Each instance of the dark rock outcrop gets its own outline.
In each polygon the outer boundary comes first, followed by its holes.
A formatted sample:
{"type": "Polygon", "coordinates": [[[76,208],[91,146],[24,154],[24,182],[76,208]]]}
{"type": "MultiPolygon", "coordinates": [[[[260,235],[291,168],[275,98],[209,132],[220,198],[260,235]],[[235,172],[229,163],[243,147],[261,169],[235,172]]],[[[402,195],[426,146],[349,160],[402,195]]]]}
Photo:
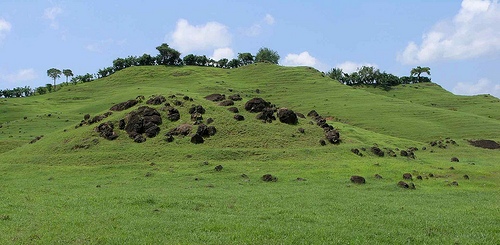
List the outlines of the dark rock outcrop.
{"type": "Polygon", "coordinates": [[[225,95],[219,94],[210,94],[212,95],[205,96],[205,99],[216,102],[218,101],[222,101],[225,100],[225,95]]]}
{"type": "Polygon", "coordinates": [[[113,140],[117,138],[118,138],[118,136],[114,131],[114,126],[112,123],[108,122],[107,123],[103,123],[96,127],[94,130],[102,137],[109,140],[113,140]]]}
{"type": "Polygon", "coordinates": [[[259,98],[254,98],[246,102],[244,107],[246,111],[257,113],[255,112],[260,112],[265,108],[271,107],[271,103],[264,100],[265,99],[259,98]]]}
{"type": "Polygon", "coordinates": [[[152,96],[148,101],[147,99],[146,104],[157,105],[159,105],[165,102],[166,100],[166,98],[164,96],[160,95],[158,96],[152,96]]]}
{"type": "Polygon", "coordinates": [[[109,109],[112,111],[122,111],[130,108],[136,105],[139,102],[136,100],[128,100],[128,101],[120,103],[114,105],[109,109]]]}
{"type": "Polygon", "coordinates": [[[365,182],[366,182],[364,177],[360,176],[351,176],[350,179],[351,182],[358,184],[365,184],[365,182]]]}
{"type": "Polygon", "coordinates": [[[280,122],[288,124],[294,125],[298,123],[298,119],[297,115],[293,111],[286,108],[280,108],[277,112],[277,117],[279,118],[280,122]]]}

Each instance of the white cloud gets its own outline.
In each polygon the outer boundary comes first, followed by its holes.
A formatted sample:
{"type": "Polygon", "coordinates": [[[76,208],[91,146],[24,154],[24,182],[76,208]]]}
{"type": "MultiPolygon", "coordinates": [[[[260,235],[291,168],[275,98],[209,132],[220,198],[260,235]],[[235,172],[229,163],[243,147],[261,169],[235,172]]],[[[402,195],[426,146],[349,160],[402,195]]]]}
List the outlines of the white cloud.
{"type": "Polygon", "coordinates": [[[12,84],[22,84],[22,83],[27,81],[31,81],[37,78],[38,78],[38,76],[35,71],[35,70],[31,68],[29,69],[23,69],[18,71],[18,72],[11,74],[6,74],[4,75],[0,74],[0,79],[12,84]]]}
{"type": "Polygon", "coordinates": [[[309,54],[307,51],[305,51],[299,54],[287,54],[282,63],[286,66],[310,66],[314,67],[315,65],[319,63],[317,59],[309,54]]]}
{"type": "Polygon", "coordinates": [[[243,33],[248,36],[253,37],[260,35],[262,31],[263,27],[263,25],[273,25],[275,22],[275,20],[273,16],[269,14],[265,14],[267,15],[262,19],[256,23],[255,23],[250,27],[242,30],[243,33]]]}
{"type": "Polygon", "coordinates": [[[489,94],[490,94],[498,98],[500,98],[500,84],[498,83],[494,83],[487,79],[483,78],[478,81],[479,82],[473,83],[464,83],[460,82],[451,90],[455,94],[466,95],[489,94]]]}
{"type": "Polygon", "coordinates": [[[356,63],[351,61],[347,61],[340,64],[338,64],[334,67],[339,68],[341,68],[344,73],[351,73],[357,71],[357,69],[363,66],[371,67],[375,67],[375,68],[379,67],[375,64],[367,63],[356,63]]]}
{"type": "Polygon", "coordinates": [[[12,27],[10,23],[3,19],[0,19],[0,42],[5,38],[8,32],[10,32],[11,28],[12,27]]]}
{"type": "Polygon", "coordinates": [[[85,48],[86,49],[89,51],[98,53],[102,53],[106,50],[108,50],[113,46],[123,46],[126,42],[126,40],[125,39],[121,40],[115,40],[110,38],[108,39],[102,40],[86,45],[85,48]]]}
{"type": "Polygon", "coordinates": [[[219,48],[214,50],[213,55],[209,58],[211,58],[216,61],[217,61],[223,58],[232,59],[234,56],[234,52],[231,48],[227,47],[225,48],[219,48]]]}
{"type": "Polygon", "coordinates": [[[226,26],[217,22],[208,22],[205,24],[196,26],[190,25],[188,21],[184,19],[179,19],[176,28],[171,37],[172,41],[172,47],[178,49],[181,53],[195,51],[229,47],[231,43],[231,34],[226,26]]]}
{"type": "Polygon", "coordinates": [[[414,42],[410,42],[402,53],[398,54],[398,60],[403,63],[408,64],[414,64],[439,60],[459,60],[500,53],[500,6],[497,0],[463,0],[461,6],[459,13],[451,20],[441,22],[432,27],[430,31],[424,34],[420,45],[414,42]]]}
{"type": "Polygon", "coordinates": [[[273,16],[269,14],[265,14],[267,15],[264,17],[265,24],[266,23],[269,25],[273,25],[275,22],[275,20],[273,16]]]}
{"type": "Polygon", "coordinates": [[[279,63],[285,66],[308,66],[313,67],[321,71],[325,71],[329,69],[328,66],[319,61],[318,59],[310,55],[309,52],[305,51],[299,54],[295,54],[291,53],[286,55],[285,58],[279,63]]]}
{"type": "Polygon", "coordinates": [[[56,19],[58,15],[59,15],[64,12],[63,11],[62,8],[58,7],[53,7],[49,8],[46,8],[44,12],[44,18],[45,18],[51,21],[51,25],[50,23],[51,28],[56,29],[60,28],[59,27],[59,24],[56,19]]]}

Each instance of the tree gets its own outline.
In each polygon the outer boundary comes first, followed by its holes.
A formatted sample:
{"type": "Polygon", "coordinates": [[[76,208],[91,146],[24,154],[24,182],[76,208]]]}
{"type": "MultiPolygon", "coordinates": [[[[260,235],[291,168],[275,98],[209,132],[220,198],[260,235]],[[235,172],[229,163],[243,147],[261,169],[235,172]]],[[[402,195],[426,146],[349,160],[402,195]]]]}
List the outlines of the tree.
{"type": "Polygon", "coordinates": [[[360,82],[365,85],[370,85],[375,84],[375,82],[377,79],[380,73],[380,71],[372,66],[362,66],[362,67],[358,69],[358,74],[360,78],[360,82]]]}
{"type": "Polygon", "coordinates": [[[181,53],[174,49],[170,48],[168,44],[164,43],[163,44],[155,48],[161,53],[157,56],[157,63],[160,65],[182,65],[182,60],[180,57],[181,53]]]}
{"type": "Polygon", "coordinates": [[[59,78],[62,73],[59,69],[54,68],[50,68],[52,69],[47,70],[47,75],[52,78],[53,78],[54,82],[53,90],[56,91],[56,79],[59,78]]]}
{"type": "Polygon", "coordinates": [[[47,88],[45,87],[37,87],[36,90],[36,92],[40,95],[46,94],[47,92],[47,88]]]}
{"type": "Polygon", "coordinates": [[[143,55],[137,58],[137,62],[139,66],[151,66],[155,65],[155,58],[148,54],[143,54],[143,55]]]}
{"type": "Polygon", "coordinates": [[[218,61],[217,62],[218,67],[223,68],[227,68],[229,60],[227,58],[223,58],[218,61]]]}
{"type": "Polygon", "coordinates": [[[252,54],[248,53],[238,53],[238,60],[240,61],[241,65],[245,65],[252,64],[254,62],[254,58],[252,54]]]}
{"type": "Polygon", "coordinates": [[[268,62],[274,64],[278,64],[280,58],[279,54],[275,51],[265,47],[262,48],[261,47],[255,57],[255,62],[268,62]]]}
{"type": "Polygon", "coordinates": [[[326,75],[329,77],[342,83],[344,82],[344,74],[342,69],[340,68],[332,68],[326,75]]]}
{"type": "Polygon", "coordinates": [[[113,67],[114,71],[118,71],[123,69],[126,68],[125,59],[121,58],[118,58],[113,61],[113,67]]]}
{"type": "Polygon", "coordinates": [[[430,69],[429,67],[425,67],[417,66],[417,67],[412,69],[410,73],[410,77],[417,76],[417,81],[420,82],[421,82],[421,74],[424,73],[428,73],[426,74],[430,76],[430,69]]]}
{"type": "Polygon", "coordinates": [[[186,55],[183,59],[184,64],[187,65],[196,65],[196,55],[192,54],[187,54],[189,55],[186,55]]]}
{"type": "Polygon", "coordinates": [[[66,76],[66,84],[68,81],[68,77],[71,77],[69,76],[73,77],[74,75],[72,71],[73,70],[67,69],[63,69],[62,73],[66,76]]]}
{"type": "Polygon", "coordinates": [[[241,61],[238,59],[234,59],[230,60],[227,64],[227,67],[232,68],[236,68],[240,66],[241,66],[241,61]]]}

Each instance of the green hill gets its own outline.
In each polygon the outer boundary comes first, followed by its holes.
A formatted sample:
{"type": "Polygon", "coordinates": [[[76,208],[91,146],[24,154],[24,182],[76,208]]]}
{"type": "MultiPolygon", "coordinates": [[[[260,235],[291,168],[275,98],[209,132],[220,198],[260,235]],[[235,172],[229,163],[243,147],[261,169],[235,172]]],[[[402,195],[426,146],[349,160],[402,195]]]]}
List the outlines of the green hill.
{"type": "Polygon", "coordinates": [[[308,67],[284,67],[267,64],[255,64],[232,69],[187,66],[181,67],[132,67],[89,83],[65,86],[59,92],[38,96],[0,100],[0,169],[3,200],[0,204],[1,243],[129,244],[146,243],[219,244],[292,243],[334,244],[345,243],[404,243],[415,244],[444,242],[498,244],[499,168],[500,150],[471,147],[469,140],[500,140],[500,100],[490,96],[456,96],[433,84],[402,85],[388,92],[372,88],[356,88],[345,86],[308,67]],[[295,126],[279,122],[265,123],[256,119],[256,114],[244,110],[245,102],[256,97],[306,115],[313,109],[340,133],[341,144],[319,145],[325,133],[311,117],[301,118],[295,126]],[[118,125],[120,120],[140,106],[149,106],[158,110],[162,118],[159,135],[137,144],[118,125]],[[165,133],[182,124],[190,124],[196,131],[188,111],[194,104],[205,107],[203,122],[212,117],[217,132],[202,144],[192,144],[189,137],[175,136],[173,142],[167,142],[165,133]],[[128,110],[114,112],[99,123],[78,126],[86,114],[93,116],[105,114],[115,104],[142,96],[146,99],[128,110]],[[243,121],[233,120],[234,113],[204,97],[214,93],[229,95],[238,94],[244,99],[235,102],[243,121]],[[180,121],[170,122],[163,105],[148,105],[144,102],[152,95],[162,95],[181,113],[180,121]],[[112,141],[102,138],[94,129],[103,122],[113,123],[118,138],[112,141]],[[404,173],[412,173],[415,191],[396,186],[404,173]],[[351,175],[362,175],[367,183],[359,186],[348,181],[351,175]],[[276,176],[279,181],[268,183],[260,179],[265,174],[276,176]],[[414,148],[415,158],[401,156],[400,151],[414,148]],[[385,153],[384,157],[377,156],[370,151],[375,146],[385,153]],[[354,155],[351,149],[358,149],[362,156],[354,155]],[[224,166],[222,171],[214,171],[216,165],[224,166]],[[459,158],[459,162],[450,162],[451,157],[459,158]],[[429,142],[441,142],[433,147],[429,142]]]}

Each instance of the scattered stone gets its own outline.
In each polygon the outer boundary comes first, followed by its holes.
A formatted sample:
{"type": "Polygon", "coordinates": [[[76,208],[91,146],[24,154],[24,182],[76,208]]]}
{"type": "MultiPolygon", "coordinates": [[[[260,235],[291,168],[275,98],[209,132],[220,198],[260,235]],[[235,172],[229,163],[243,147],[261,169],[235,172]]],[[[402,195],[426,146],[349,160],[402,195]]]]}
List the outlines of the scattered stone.
{"type": "Polygon", "coordinates": [[[409,183],[408,185],[409,187],[407,188],[412,189],[416,189],[415,185],[413,184],[415,183],[409,183]]]}
{"type": "Polygon", "coordinates": [[[241,174],[241,177],[246,179],[249,178],[246,174],[241,174]]]}
{"type": "Polygon", "coordinates": [[[452,157],[451,160],[451,162],[459,162],[459,159],[456,157],[452,157]]]}
{"type": "Polygon", "coordinates": [[[500,149],[500,144],[492,140],[488,140],[482,139],[480,140],[468,140],[469,144],[474,145],[472,146],[479,147],[489,149],[500,149]]]}
{"type": "Polygon", "coordinates": [[[304,134],[305,133],[305,129],[303,128],[298,128],[298,132],[304,134]]]}
{"type": "Polygon", "coordinates": [[[139,134],[137,134],[134,138],[134,142],[138,143],[142,143],[146,141],[146,139],[143,135],[139,134]]]}
{"type": "Polygon", "coordinates": [[[206,95],[205,99],[216,102],[218,101],[222,101],[225,100],[225,95],[217,94],[212,94],[207,96],[206,95]]]}
{"type": "Polygon", "coordinates": [[[108,140],[113,140],[117,138],[118,138],[118,136],[114,131],[114,127],[113,123],[109,122],[105,123],[103,123],[93,129],[102,137],[108,140]]]}
{"type": "Polygon", "coordinates": [[[84,116],[84,120],[89,120],[90,118],[90,114],[85,114],[84,116]]]}
{"type": "Polygon", "coordinates": [[[175,106],[182,106],[183,104],[183,102],[178,100],[174,100],[173,103],[175,106]]]}
{"type": "Polygon", "coordinates": [[[166,100],[166,98],[164,96],[160,95],[158,96],[152,96],[148,101],[147,99],[146,104],[157,105],[159,105],[165,102],[166,100]]]}
{"type": "Polygon", "coordinates": [[[170,107],[168,107],[166,108],[167,112],[167,119],[173,122],[176,121],[178,121],[180,118],[180,113],[176,108],[170,107]]]}
{"type": "Polygon", "coordinates": [[[356,148],[352,148],[351,151],[353,153],[359,156],[363,156],[363,155],[360,151],[360,150],[356,148]]]}
{"type": "Polygon", "coordinates": [[[214,122],[214,119],[212,118],[208,118],[207,120],[207,124],[210,124],[214,122]]]}
{"type": "Polygon", "coordinates": [[[377,179],[383,179],[383,177],[381,175],[377,174],[376,174],[373,176],[377,179]]]}
{"type": "Polygon", "coordinates": [[[145,175],[145,177],[149,177],[153,176],[153,173],[149,172],[148,171],[145,175]]]}
{"type": "Polygon", "coordinates": [[[429,173],[428,176],[432,178],[433,177],[435,176],[431,173],[429,173]]]}
{"type": "Polygon", "coordinates": [[[325,146],[326,145],[326,141],[322,139],[319,141],[319,142],[321,146],[325,146]]]}
{"type": "Polygon", "coordinates": [[[319,116],[319,115],[315,110],[311,110],[307,115],[309,117],[315,118],[319,116]]]}
{"type": "Polygon", "coordinates": [[[449,184],[451,186],[458,186],[459,185],[457,181],[454,181],[449,184]]]}
{"type": "Polygon", "coordinates": [[[383,151],[379,148],[375,146],[374,146],[372,147],[371,148],[371,152],[376,155],[380,157],[383,157],[385,155],[384,151],[383,151]]]}
{"type": "Polygon", "coordinates": [[[244,107],[246,111],[257,113],[255,112],[260,112],[265,108],[271,107],[271,103],[268,102],[261,98],[254,98],[246,102],[244,107]]]}
{"type": "Polygon", "coordinates": [[[273,176],[270,174],[267,174],[263,175],[261,179],[266,182],[277,182],[277,177],[273,176]]]}
{"type": "Polygon", "coordinates": [[[223,167],[222,165],[218,165],[216,166],[215,166],[214,170],[218,172],[222,171],[223,167]]]}
{"type": "Polygon", "coordinates": [[[298,178],[295,180],[300,182],[301,181],[306,181],[306,179],[298,177],[298,178]]]}
{"type": "Polygon", "coordinates": [[[227,109],[229,111],[234,113],[238,113],[239,111],[237,107],[231,107],[227,109]]]}
{"type": "Polygon", "coordinates": [[[204,143],[204,140],[202,136],[198,134],[194,134],[191,138],[191,143],[197,144],[201,144],[204,143]]]}
{"type": "Polygon", "coordinates": [[[237,114],[235,116],[234,114],[234,119],[238,121],[243,121],[245,119],[244,116],[237,114]]]}
{"type": "Polygon", "coordinates": [[[114,105],[109,109],[112,111],[122,111],[130,108],[136,105],[139,102],[136,100],[128,100],[128,101],[120,103],[114,105]]]}
{"type": "Polygon", "coordinates": [[[304,115],[304,114],[296,112],[297,117],[304,119],[306,118],[304,115]]]}
{"type": "Polygon", "coordinates": [[[298,123],[298,119],[297,115],[293,111],[286,108],[280,108],[277,112],[277,117],[279,118],[280,122],[288,124],[294,125],[298,123]]]}
{"type": "Polygon", "coordinates": [[[43,135],[39,136],[38,136],[34,138],[34,139],[30,141],[30,144],[34,144],[35,143],[43,137],[43,135]]]}
{"type": "Polygon", "coordinates": [[[188,101],[191,99],[189,96],[183,96],[183,100],[188,101]]]}
{"type": "Polygon", "coordinates": [[[188,124],[182,124],[177,127],[169,131],[168,135],[172,135],[175,136],[180,135],[185,136],[189,135],[192,129],[192,125],[188,124]]]}
{"type": "Polygon", "coordinates": [[[232,100],[226,100],[222,101],[217,105],[222,106],[232,106],[234,105],[234,101],[232,100]]]}
{"type": "Polygon", "coordinates": [[[230,95],[229,98],[230,100],[235,101],[241,101],[242,99],[239,94],[233,94],[235,95],[230,95]]]}
{"type": "Polygon", "coordinates": [[[409,186],[406,182],[402,181],[399,181],[397,185],[402,188],[404,188],[408,189],[409,187],[409,186]]]}
{"type": "Polygon", "coordinates": [[[469,176],[466,174],[464,175],[463,176],[464,179],[469,180],[469,176]]]}
{"type": "Polygon", "coordinates": [[[189,114],[200,113],[198,114],[203,114],[207,111],[202,107],[204,106],[198,105],[194,106],[192,106],[189,110],[189,114]]]}
{"type": "Polygon", "coordinates": [[[261,112],[257,114],[256,118],[259,120],[262,120],[263,122],[272,123],[273,120],[276,120],[276,118],[274,115],[274,109],[270,108],[263,108],[261,112]]]}
{"type": "Polygon", "coordinates": [[[202,121],[203,119],[203,117],[201,113],[200,113],[194,112],[196,113],[191,114],[191,121],[202,121]]]}
{"type": "Polygon", "coordinates": [[[330,143],[335,144],[339,144],[340,142],[340,135],[338,131],[334,129],[330,129],[325,132],[325,137],[330,143]]]}
{"type": "Polygon", "coordinates": [[[456,169],[452,166],[448,169],[453,170],[454,170],[456,169]]]}
{"type": "Polygon", "coordinates": [[[403,175],[403,179],[408,180],[412,180],[412,175],[410,173],[406,173],[404,174],[403,175]]]}
{"type": "Polygon", "coordinates": [[[423,177],[420,175],[418,175],[417,178],[419,180],[423,180],[423,177]]]}
{"type": "Polygon", "coordinates": [[[350,181],[356,184],[365,184],[365,178],[361,176],[351,176],[350,179],[350,181]]]}

